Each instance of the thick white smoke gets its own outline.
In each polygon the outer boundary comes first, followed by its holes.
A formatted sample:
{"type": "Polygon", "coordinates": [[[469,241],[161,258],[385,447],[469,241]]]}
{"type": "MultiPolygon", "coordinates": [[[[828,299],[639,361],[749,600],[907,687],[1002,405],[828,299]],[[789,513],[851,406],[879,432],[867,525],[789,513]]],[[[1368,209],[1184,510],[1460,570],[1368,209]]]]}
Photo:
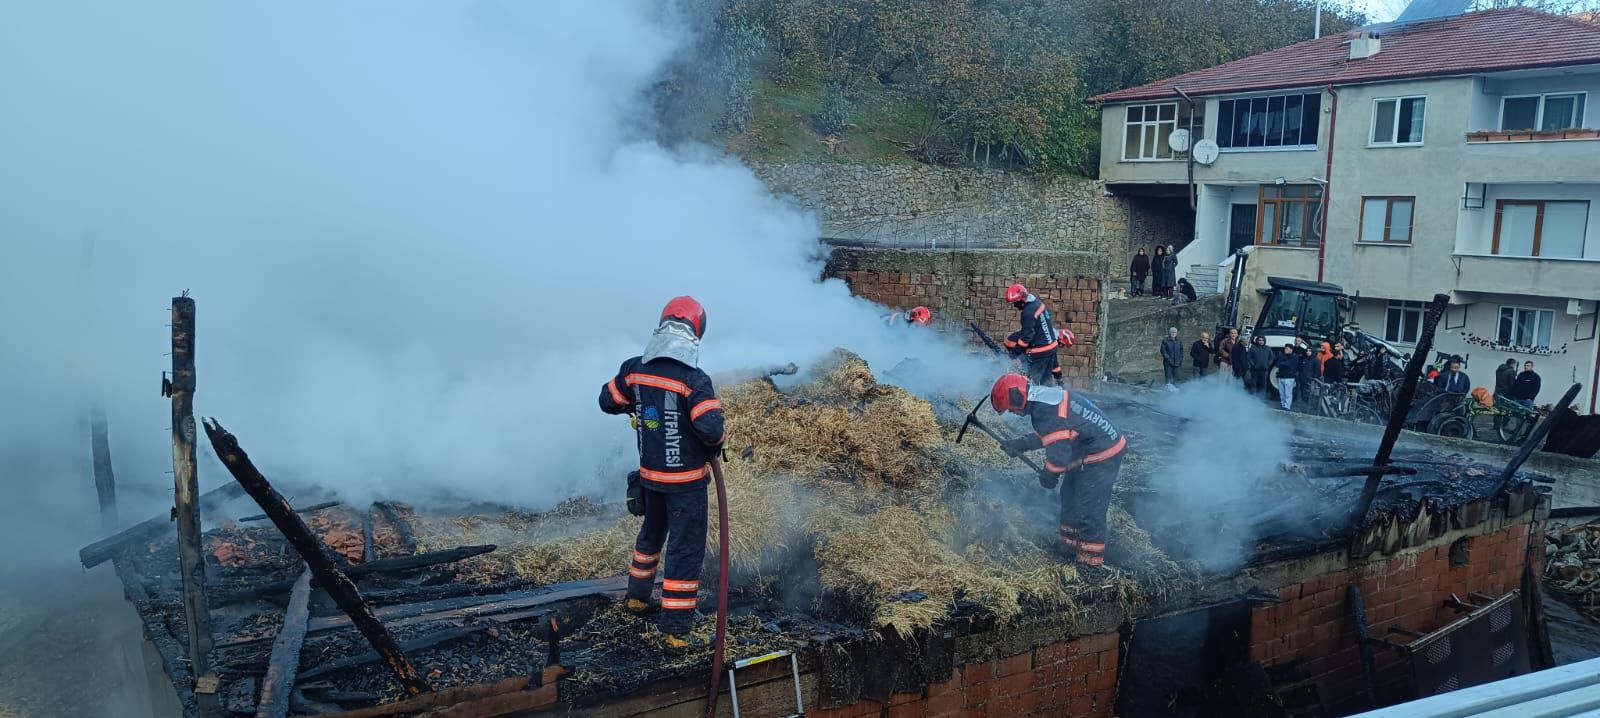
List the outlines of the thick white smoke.
{"type": "MultiPolygon", "coordinates": [[[[576,493],[604,493],[619,485],[633,441],[624,421],[598,413],[595,395],[622,359],[639,352],[667,298],[691,293],[707,305],[710,323],[701,365],[712,371],[811,359],[839,344],[860,352],[881,371],[912,354],[940,372],[928,386],[981,386],[985,377],[949,343],[882,327],[877,306],[851,298],[841,282],[820,282],[816,220],[771,196],[744,166],[703,147],[689,157],[650,142],[646,91],[665,63],[691,41],[691,29],[670,8],[643,2],[382,1],[238,3],[53,0],[0,7],[0,298],[7,324],[0,360],[0,468],[7,535],[94,523],[83,407],[96,396],[109,407],[115,461],[127,498],[154,486],[138,519],[170,489],[167,405],[156,389],[168,363],[167,301],[187,289],[199,302],[197,414],[219,418],[269,474],[289,487],[319,484],[357,500],[378,496],[414,500],[450,495],[539,507],[576,493]]],[[[201,467],[203,487],[225,480],[221,466],[207,456],[201,467]]]]}

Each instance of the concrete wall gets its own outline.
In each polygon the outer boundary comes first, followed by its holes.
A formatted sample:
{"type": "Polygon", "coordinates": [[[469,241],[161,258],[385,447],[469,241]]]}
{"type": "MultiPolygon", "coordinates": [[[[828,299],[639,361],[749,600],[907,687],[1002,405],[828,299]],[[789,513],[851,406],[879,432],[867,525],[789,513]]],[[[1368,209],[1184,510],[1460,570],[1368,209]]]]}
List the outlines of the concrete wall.
{"type": "Polygon", "coordinates": [[[1126,266],[1130,215],[1126,202],[1107,193],[1093,180],[1067,176],[1038,176],[1013,172],[942,168],[923,165],[755,164],[751,167],[775,194],[790,196],[802,206],[817,213],[824,238],[891,247],[939,249],[996,247],[1091,252],[1107,256],[1111,266],[1126,266]]]}
{"type": "MultiPolygon", "coordinates": [[[[1323,112],[1317,147],[1309,149],[1224,149],[1218,160],[1210,166],[1196,164],[1194,176],[1197,183],[1250,183],[1271,182],[1273,178],[1281,176],[1292,182],[1302,182],[1312,176],[1322,176],[1326,157],[1320,149],[1326,147],[1330,97],[1324,92],[1321,104],[1323,112]]],[[[1107,105],[1102,112],[1101,179],[1109,183],[1140,183],[1185,184],[1189,181],[1186,159],[1143,161],[1122,160],[1127,105],[1107,105]]],[[[1218,103],[1222,97],[1201,99],[1206,105],[1204,127],[1201,137],[1216,140],[1218,103]]],[[[1289,94],[1289,91],[1278,91],[1263,95],[1289,94]]]]}
{"type": "Polygon", "coordinates": [[[1173,307],[1163,301],[1114,299],[1109,300],[1105,334],[1104,373],[1116,375],[1125,381],[1156,380],[1163,376],[1158,345],[1170,327],[1178,327],[1185,349],[1183,376],[1188,378],[1191,366],[1187,353],[1189,344],[1198,339],[1201,332],[1214,333],[1224,300],[1223,295],[1209,295],[1196,302],[1173,307]]]}
{"type": "Polygon", "coordinates": [[[853,294],[892,307],[928,306],[933,311],[935,327],[975,343],[979,342],[968,329],[968,322],[977,322],[997,343],[1019,327],[1018,312],[1002,298],[1005,286],[1020,281],[1051,308],[1057,325],[1070,329],[1076,336],[1075,345],[1059,354],[1064,376],[1075,386],[1086,387],[1096,378],[1101,340],[1102,282],[1098,279],[1106,270],[1106,258],[1087,254],[1001,250],[907,250],[835,248],[824,275],[845,280],[853,294]]]}

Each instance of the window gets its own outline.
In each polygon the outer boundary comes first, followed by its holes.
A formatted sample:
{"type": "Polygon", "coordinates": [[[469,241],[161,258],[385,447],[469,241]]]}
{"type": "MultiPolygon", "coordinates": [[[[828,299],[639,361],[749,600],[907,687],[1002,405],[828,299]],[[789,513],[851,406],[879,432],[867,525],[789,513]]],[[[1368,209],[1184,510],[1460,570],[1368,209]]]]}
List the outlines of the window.
{"type": "Polygon", "coordinates": [[[1423,141],[1425,106],[1425,97],[1397,98],[1379,99],[1374,101],[1371,141],[1373,145],[1420,145],[1423,141]]]}
{"type": "Polygon", "coordinates": [[[1569,259],[1584,257],[1589,205],[1587,201],[1499,200],[1497,204],[1492,249],[1493,255],[1569,259]]]}
{"type": "Polygon", "coordinates": [[[1387,307],[1384,339],[1390,342],[1412,344],[1417,342],[1423,317],[1427,304],[1420,301],[1404,301],[1390,300],[1387,307]]]}
{"type": "Polygon", "coordinates": [[[1172,159],[1173,153],[1167,141],[1177,124],[1177,102],[1127,106],[1126,111],[1124,160],[1137,160],[1172,159]]]}
{"type": "Polygon", "coordinates": [[[1512,347],[1533,348],[1550,348],[1552,329],[1554,315],[1552,310],[1548,310],[1501,306],[1500,311],[1497,340],[1500,345],[1512,347]]]}
{"type": "Polygon", "coordinates": [[[1362,203],[1359,241],[1374,243],[1388,242],[1397,243],[1410,243],[1415,197],[1364,197],[1362,203]]]}
{"type": "Polygon", "coordinates": [[[1218,108],[1217,142],[1220,147],[1233,149],[1290,147],[1295,148],[1313,148],[1317,145],[1320,116],[1320,93],[1220,100],[1218,108]]]}
{"type": "Polygon", "coordinates": [[[1317,247],[1320,243],[1320,213],[1322,201],[1322,188],[1318,185],[1262,185],[1260,192],[1257,235],[1257,244],[1302,247],[1317,247]]]}
{"type": "Polygon", "coordinates": [[[1501,131],[1534,130],[1556,130],[1581,127],[1584,121],[1586,92],[1538,95],[1503,97],[1500,126],[1501,131]]]}

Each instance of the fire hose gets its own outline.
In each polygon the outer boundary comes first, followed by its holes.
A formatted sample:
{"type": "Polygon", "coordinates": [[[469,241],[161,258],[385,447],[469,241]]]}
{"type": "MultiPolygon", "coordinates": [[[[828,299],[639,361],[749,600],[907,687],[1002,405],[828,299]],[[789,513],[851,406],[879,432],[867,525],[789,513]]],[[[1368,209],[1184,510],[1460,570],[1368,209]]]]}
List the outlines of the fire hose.
{"type": "Polygon", "coordinates": [[[729,524],[726,487],[719,458],[711,457],[710,464],[715,483],[718,503],[719,537],[719,549],[718,602],[711,677],[707,703],[706,717],[711,718],[715,715],[720,687],[720,678],[723,670],[727,627],[729,580],[729,557],[730,551],[729,524]]]}

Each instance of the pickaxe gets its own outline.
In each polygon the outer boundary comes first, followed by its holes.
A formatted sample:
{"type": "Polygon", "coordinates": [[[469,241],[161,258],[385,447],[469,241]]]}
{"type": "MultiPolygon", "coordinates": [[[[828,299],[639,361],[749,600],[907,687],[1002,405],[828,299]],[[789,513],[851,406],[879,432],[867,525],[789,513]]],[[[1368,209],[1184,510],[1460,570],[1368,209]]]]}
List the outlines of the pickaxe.
{"type": "MultiPolygon", "coordinates": [[[[974,426],[984,433],[1003,445],[1007,440],[1003,438],[980,422],[976,416],[989,397],[982,397],[967,416],[957,436],[956,443],[960,443],[968,428],[974,426]]],[[[1040,467],[1027,457],[1019,454],[1017,458],[1037,473],[1041,471],[1040,467]]]]}

